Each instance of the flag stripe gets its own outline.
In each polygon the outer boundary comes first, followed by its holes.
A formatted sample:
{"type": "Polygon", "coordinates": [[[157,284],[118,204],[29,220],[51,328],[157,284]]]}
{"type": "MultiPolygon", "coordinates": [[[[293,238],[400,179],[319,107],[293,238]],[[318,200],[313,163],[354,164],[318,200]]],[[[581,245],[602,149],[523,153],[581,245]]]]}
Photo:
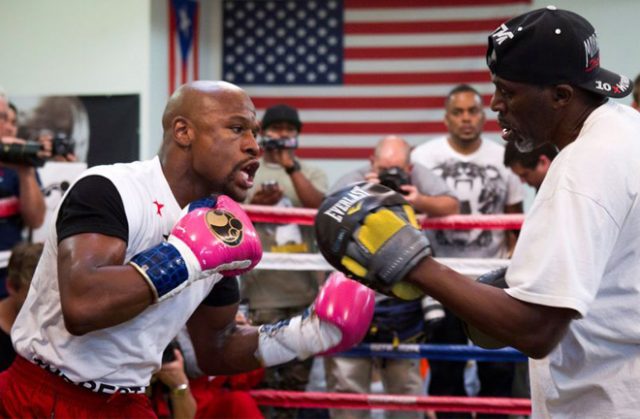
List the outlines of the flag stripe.
{"type": "MultiPolygon", "coordinates": [[[[311,132],[317,134],[376,134],[383,135],[392,132],[397,134],[420,133],[438,133],[443,131],[443,124],[441,121],[435,122],[423,121],[425,122],[369,122],[365,123],[359,122],[339,122],[310,122],[304,124],[305,132],[311,132]]],[[[485,129],[496,132],[500,129],[496,120],[486,122],[485,129]]]]}
{"type": "Polygon", "coordinates": [[[199,5],[198,5],[194,14],[193,19],[193,37],[192,48],[193,52],[192,63],[193,66],[192,71],[192,80],[199,80],[199,17],[199,5]]]}
{"type": "Polygon", "coordinates": [[[462,45],[460,46],[435,46],[413,47],[389,47],[367,48],[363,47],[357,48],[345,48],[344,58],[353,60],[362,59],[380,59],[403,58],[432,58],[455,57],[481,57],[485,55],[486,49],[486,45],[462,45]]]}
{"type": "Polygon", "coordinates": [[[518,3],[525,4],[529,4],[531,0],[455,0],[455,2],[451,0],[396,0],[392,1],[386,0],[345,0],[344,4],[347,9],[376,9],[380,8],[385,9],[410,8],[426,8],[449,7],[481,6],[496,5],[504,5],[518,3]]]}
{"type": "Polygon", "coordinates": [[[328,158],[335,159],[365,159],[373,154],[373,147],[354,147],[350,148],[346,147],[334,147],[329,148],[321,147],[305,147],[296,151],[296,155],[302,158],[313,158],[324,159],[328,158]]]}
{"type": "MultiPolygon", "coordinates": [[[[352,97],[347,101],[342,97],[292,97],[287,99],[287,104],[299,109],[405,109],[428,108],[437,108],[442,109],[445,101],[445,96],[417,96],[413,97],[399,96],[394,97],[384,97],[383,99],[379,97],[352,97]]],[[[261,109],[282,103],[282,97],[254,96],[253,101],[255,106],[261,109]]],[[[491,95],[483,95],[483,100],[486,105],[491,101],[491,95]]]]}
{"type": "Polygon", "coordinates": [[[169,91],[169,95],[171,95],[175,89],[176,70],[175,67],[176,59],[175,40],[176,32],[175,27],[176,23],[174,18],[175,12],[173,8],[173,2],[170,0],[168,0],[168,9],[169,13],[168,20],[169,24],[168,55],[168,69],[169,91]]]}
{"type": "Polygon", "coordinates": [[[420,47],[425,46],[438,47],[449,46],[472,45],[485,45],[487,34],[484,30],[479,32],[457,33],[405,34],[387,34],[379,35],[375,34],[357,35],[349,35],[344,38],[344,45],[346,49],[358,47],[368,47],[372,48],[389,46],[402,47],[420,47]]]}
{"type": "Polygon", "coordinates": [[[344,27],[345,34],[363,34],[367,33],[386,34],[409,34],[428,33],[451,32],[471,32],[486,31],[488,34],[505,21],[508,17],[497,17],[497,18],[477,20],[429,21],[405,22],[384,22],[362,23],[358,22],[346,23],[344,27]]]}
{"type": "Polygon", "coordinates": [[[380,84],[394,84],[398,85],[407,84],[432,83],[448,83],[452,84],[459,83],[482,83],[491,81],[490,75],[488,70],[478,70],[476,71],[459,71],[423,73],[385,73],[383,78],[380,74],[373,73],[371,74],[345,74],[343,79],[345,84],[361,84],[373,85],[380,84]]]}

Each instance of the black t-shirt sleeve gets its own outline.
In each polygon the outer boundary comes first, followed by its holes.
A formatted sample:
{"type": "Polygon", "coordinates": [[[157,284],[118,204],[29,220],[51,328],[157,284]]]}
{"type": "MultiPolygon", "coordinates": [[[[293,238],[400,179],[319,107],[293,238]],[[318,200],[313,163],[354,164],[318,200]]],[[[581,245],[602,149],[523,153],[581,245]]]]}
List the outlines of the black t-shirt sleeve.
{"type": "Polygon", "coordinates": [[[119,238],[128,243],[128,223],[122,199],[114,184],[107,178],[97,175],[92,175],[81,179],[72,187],[62,203],[56,221],[56,226],[58,242],[74,235],[85,233],[97,233],[119,238]]]}
{"type": "Polygon", "coordinates": [[[209,306],[219,307],[234,304],[240,301],[239,285],[237,277],[233,276],[234,277],[225,277],[218,282],[212,289],[208,295],[203,301],[202,304],[209,306]]]}

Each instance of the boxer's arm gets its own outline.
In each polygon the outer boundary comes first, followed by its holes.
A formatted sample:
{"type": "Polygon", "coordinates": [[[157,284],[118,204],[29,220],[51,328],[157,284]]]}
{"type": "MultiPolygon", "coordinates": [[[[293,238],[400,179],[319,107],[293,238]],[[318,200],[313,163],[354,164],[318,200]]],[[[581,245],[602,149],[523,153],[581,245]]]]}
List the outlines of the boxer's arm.
{"type": "Polygon", "coordinates": [[[141,276],[132,266],[124,265],[126,243],[119,238],[93,233],[83,233],[66,238],[58,245],[58,273],[62,310],[67,331],[75,335],[80,335],[96,330],[120,324],[140,314],[153,300],[150,288],[141,276]]]}
{"type": "Polygon", "coordinates": [[[239,326],[234,323],[238,304],[219,307],[201,305],[194,313],[187,324],[200,369],[207,374],[231,374],[248,371],[264,366],[271,366],[287,362],[295,358],[302,359],[318,353],[331,353],[344,350],[359,342],[367,331],[373,314],[374,296],[373,292],[365,287],[336,273],[325,284],[312,306],[303,314],[272,325],[263,325],[259,328],[251,326],[239,326]]]}
{"type": "Polygon", "coordinates": [[[463,320],[476,328],[533,358],[541,358],[547,355],[558,343],[565,333],[571,320],[579,314],[573,310],[527,303],[509,296],[504,290],[489,285],[478,283],[437,262],[432,257],[426,257],[409,273],[406,279],[443,304],[463,320]]]}
{"type": "Polygon", "coordinates": [[[258,341],[258,328],[253,326],[236,324],[235,319],[238,303],[219,307],[200,304],[187,323],[188,329],[198,362],[198,366],[207,375],[232,374],[249,371],[262,367],[254,355],[257,349],[258,341]]]}

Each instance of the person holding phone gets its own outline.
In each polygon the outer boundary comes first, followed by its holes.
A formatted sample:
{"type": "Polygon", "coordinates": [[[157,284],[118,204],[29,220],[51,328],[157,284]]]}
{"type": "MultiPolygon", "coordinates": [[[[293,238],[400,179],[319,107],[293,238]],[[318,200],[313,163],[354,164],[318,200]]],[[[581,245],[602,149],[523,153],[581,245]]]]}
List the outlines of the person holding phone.
{"type": "MultiPolygon", "coordinates": [[[[302,124],[296,109],[281,103],[267,109],[261,122],[260,144],[263,151],[260,168],[255,175],[254,186],[249,192],[247,202],[258,205],[317,208],[324,198],[328,185],[327,176],[322,170],[299,159],[296,155],[302,124]]],[[[255,325],[270,323],[288,318],[290,313],[300,313],[313,301],[318,291],[318,284],[322,279],[316,271],[257,270],[242,277],[242,297],[248,300],[250,321],[255,325]]],[[[256,224],[264,251],[286,253],[316,253],[313,229],[306,226],[275,224],[256,224]]],[[[312,363],[310,359],[305,361],[295,361],[279,367],[267,368],[262,386],[273,389],[304,391],[308,380],[312,363]]],[[[295,409],[278,409],[274,412],[267,412],[279,417],[295,417],[295,409]]]]}

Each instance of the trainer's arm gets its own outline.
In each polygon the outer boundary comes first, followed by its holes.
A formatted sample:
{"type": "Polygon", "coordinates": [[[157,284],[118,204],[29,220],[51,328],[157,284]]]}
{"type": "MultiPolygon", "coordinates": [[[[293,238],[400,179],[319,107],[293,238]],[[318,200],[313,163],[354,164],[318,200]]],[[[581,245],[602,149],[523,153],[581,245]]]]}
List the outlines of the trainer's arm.
{"type": "Polygon", "coordinates": [[[523,302],[508,295],[504,290],[476,282],[437,262],[432,257],[425,257],[408,275],[406,280],[418,286],[423,291],[439,301],[463,320],[480,330],[517,349],[532,358],[541,358],[547,355],[558,343],[565,333],[570,322],[578,313],[570,309],[545,306],[523,302]]]}
{"type": "Polygon", "coordinates": [[[193,314],[187,324],[189,332],[198,361],[198,366],[207,375],[232,374],[249,371],[262,367],[255,355],[258,347],[258,327],[243,325],[237,325],[235,321],[238,305],[236,304],[218,307],[201,304],[193,314]]]}
{"type": "Polygon", "coordinates": [[[71,236],[61,241],[58,247],[58,274],[62,311],[66,328],[71,334],[80,335],[122,323],[138,315],[152,303],[153,299],[151,289],[139,273],[131,265],[123,265],[125,256],[126,244],[123,240],[101,234],[88,233],[71,236]]]}

